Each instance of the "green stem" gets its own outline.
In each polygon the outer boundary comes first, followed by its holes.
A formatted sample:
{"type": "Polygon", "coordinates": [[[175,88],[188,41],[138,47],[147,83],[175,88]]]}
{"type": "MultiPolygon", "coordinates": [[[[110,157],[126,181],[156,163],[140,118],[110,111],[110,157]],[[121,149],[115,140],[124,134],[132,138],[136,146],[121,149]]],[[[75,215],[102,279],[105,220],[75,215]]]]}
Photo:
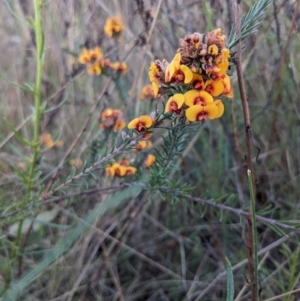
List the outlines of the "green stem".
{"type": "MultiPolygon", "coordinates": [[[[34,24],[35,37],[36,47],[36,79],[34,92],[34,96],[35,116],[33,117],[34,135],[33,133],[32,148],[33,154],[29,171],[26,192],[22,205],[26,204],[30,198],[30,194],[33,188],[34,184],[34,180],[36,164],[40,149],[39,148],[39,134],[41,115],[42,115],[41,100],[42,75],[44,59],[44,40],[42,24],[41,12],[42,0],[33,0],[34,6],[35,17],[34,24]]],[[[17,235],[15,242],[16,247],[13,255],[13,259],[17,257],[19,253],[18,245],[19,245],[22,230],[23,222],[23,218],[19,223],[17,235]]]]}
{"type": "Polygon", "coordinates": [[[258,277],[258,241],[257,232],[256,221],[255,206],[254,187],[252,178],[251,171],[250,169],[247,170],[250,195],[251,208],[252,220],[252,226],[253,246],[253,254],[254,270],[255,290],[256,300],[259,300],[258,277]]]}

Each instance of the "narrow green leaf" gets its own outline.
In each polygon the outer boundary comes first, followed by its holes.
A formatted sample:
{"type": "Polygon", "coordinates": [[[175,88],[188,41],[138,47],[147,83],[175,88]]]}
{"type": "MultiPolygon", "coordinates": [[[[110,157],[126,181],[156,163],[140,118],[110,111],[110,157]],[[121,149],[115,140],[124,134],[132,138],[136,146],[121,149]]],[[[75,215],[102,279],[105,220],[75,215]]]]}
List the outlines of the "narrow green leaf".
{"type": "Polygon", "coordinates": [[[232,269],[230,262],[227,257],[225,257],[227,273],[227,296],[226,301],[233,301],[234,299],[234,281],[232,269]]]}
{"type": "Polygon", "coordinates": [[[24,138],[23,138],[21,134],[18,133],[18,132],[13,125],[14,124],[12,124],[7,120],[9,119],[4,118],[5,121],[10,130],[14,133],[16,138],[24,145],[32,147],[32,143],[24,138]]]}

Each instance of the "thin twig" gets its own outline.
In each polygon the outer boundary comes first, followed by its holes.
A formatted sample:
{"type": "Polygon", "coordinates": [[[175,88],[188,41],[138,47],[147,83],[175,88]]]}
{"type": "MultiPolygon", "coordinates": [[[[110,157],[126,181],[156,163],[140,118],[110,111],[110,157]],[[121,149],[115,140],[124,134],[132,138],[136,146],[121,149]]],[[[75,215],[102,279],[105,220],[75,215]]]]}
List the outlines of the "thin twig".
{"type": "MultiPolygon", "coordinates": [[[[194,197],[184,195],[176,194],[176,196],[181,198],[199,203],[222,210],[233,213],[239,216],[242,216],[247,217],[249,213],[248,212],[241,209],[237,209],[221,204],[216,203],[212,201],[194,197]]],[[[256,219],[261,222],[268,225],[268,224],[273,225],[280,227],[284,229],[293,230],[299,233],[300,233],[300,229],[295,229],[295,227],[279,222],[275,220],[256,215],[256,219]]]]}
{"type": "MultiPolygon", "coordinates": [[[[142,260],[162,271],[176,279],[178,279],[182,280],[182,277],[176,273],[162,265],[143,254],[137,251],[119,240],[108,234],[100,229],[99,229],[93,225],[88,224],[85,220],[70,212],[67,212],[77,220],[83,223],[88,225],[92,230],[101,235],[105,235],[107,239],[119,245],[124,249],[128,251],[138,257],[142,260]]],[[[62,207],[61,210],[65,210],[62,207]]]]}
{"type": "Polygon", "coordinates": [[[121,300],[124,301],[125,301],[125,298],[121,287],[120,284],[119,280],[115,273],[113,268],[109,259],[109,256],[107,250],[105,246],[105,245],[104,241],[101,245],[105,261],[106,267],[107,265],[108,270],[111,275],[113,282],[117,290],[121,300]]]}
{"type": "Polygon", "coordinates": [[[242,59],[241,40],[239,39],[241,36],[241,27],[240,4],[240,0],[234,1],[235,7],[235,21],[237,37],[239,40],[237,44],[236,61],[236,65],[239,88],[243,109],[243,113],[246,136],[246,159],[248,170],[250,170],[251,180],[253,184],[253,196],[254,200],[253,206],[250,206],[249,210],[249,214],[247,218],[246,237],[247,242],[248,260],[248,265],[250,278],[251,298],[252,301],[258,301],[256,297],[256,288],[258,284],[255,280],[255,269],[253,260],[254,250],[254,241],[252,229],[253,218],[252,218],[255,213],[255,206],[256,194],[255,179],[252,161],[251,158],[251,143],[252,139],[251,128],[250,115],[247,96],[246,95],[245,85],[243,76],[242,65],[242,59]]]}

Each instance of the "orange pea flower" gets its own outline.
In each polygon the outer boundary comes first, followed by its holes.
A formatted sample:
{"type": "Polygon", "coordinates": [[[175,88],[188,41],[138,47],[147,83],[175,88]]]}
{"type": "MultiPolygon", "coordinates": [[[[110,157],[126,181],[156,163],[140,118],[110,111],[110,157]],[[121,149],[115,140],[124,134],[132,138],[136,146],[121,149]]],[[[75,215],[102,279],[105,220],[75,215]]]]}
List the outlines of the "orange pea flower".
{"type": "Polygon", "coordinates": [[[82,49],[78,59],[81,64],[95,63],[97,61],[103,56],[102,51],[100,47],[96,47],[92,49],[87,49],[86,47],[82,48],[82,49]]]}
{"type": "Polygon", "coordinates": [[[91,75],[95,75],[93,74],[100,75],[102,72],[102,70],[99,63],[97,64],[96,62],[95,64],[89,67],[87,71],[88,74],[91,75]]]}
{"type": "Polygon", "coordinates": [[[132,175],[132,174],[136,173],[137,169],[135,167],[131,166],[130,167],[127,161],[125,165],[124,160],[119,163],[115,163],[111,165],[106,167],[106,174],[111,177],[116,177],[116,176],[120,177],[132,175]]]}
{"type": "Polygon", "coordinates": [[[147,115],[142,115],[144,116],[141,116],[132,120],[133,121],[129,122],[128,127],[130,129],[135,129],[139,132],[143,132],[146,131],[151,128],[153,124],[153,120],[147,115]]]}
{"type": "Polygon", "coordinates": [[[155,162],[156,161],[156,157],[154,155],[150,154],[149,153],[144,162],[144,167],[148,168],[152,166],[155,162]]]}
{"type": "Polygon", "coordinates": [[[137,169],[135,167],[129,166],[127,167],[126,168],[126,173],[125,171],[126,176],[129,176],[136,173],[137,169]]]}
{"type": "Polygon", "coordinates": [[[216,100],[216,101],[203,106],[204,105],[194,105],[187,109],[186,112],[186,116],[189,121],[205,121],[207,118],[212,119],[218,118],[222,116],[224,112],[224,106],[221,100],[216,100]]]}
{"type": "Polygon", "coordinates": [[[233,91],[231,86],[230,77],[227,75],[225,74],[221,77],[223,78],[222,82],[224,86],[224,88],[223,95],[229,98],[232,98],[233,96],[233,91]]]}
{"type": "Polygon", "coordinates": [[[120,63],[122,62],[113,62],[115,63],[110,63],[110,67],[114,70],[116,70],[121,73],[125,73],[129,71],[129,69],[126,63],[124,62],[120,63]]]}
{"type": "Polygon", "coordinates": [[[116,132],[123,129],[126,125],[126,124],[122,117],[122,112],[119,110],[114,109],[110,108],[108,108],[101,114],[100,118],[102,123],[98,126],[102,129],[109,129],[113,128],[114,132],[116,132]]]}
{"type": "Polygon", "coordinates": [[[126,123],[124,120],[117,120],[113,128],[114,132],[116,132],[122,130],[124,127],[125,129],[126,123]]]}
{"type": "Polygon", "coordinates": [[[85,64],[90,63],[90,52],[85,46],[84,49],[83,47],[79,56],[78,60],[80,64],[85,64]]]}
{"type": "Polygon", "coordinates": [[[52,147],[53,145],[54,147],[54,142],[52,138],[51,134],[47,133],[44,133],[40,135],[39,140],[40,144],[46,146],[48,148],[52,147]]]}
{"type": "Polygon", "coordinates": [[[203,76],[199,75],[201,74],[193,73],[193,81],[192,79],[194,89],[199,90],[204,90],[207,84],[208,83],[204,81],[203,76]]]}
{"type": "Polygon", "coordinates": [[[154,98],[154,94],[153,87],[152,85],[147,85],[142,88],[142,89],[140,98],[143,99],[152,99],[154,98]]]}
{"type": "Polygon", "coordinates": [[[184,94],[185,100],[185,105],[189,107],[193,106],[194,105],[199,105],[203,106],[213,102],[213,98],[212,95],[207,92],[202,90],[200,91],[194,90],[190,90],[184,94]]]}
{"type": "Polygon", "coordinates": [[[105,21],[104,31],[106,35],[106,36],[110,37],[117,36],[121,36],[122,32],[124,31],[124,27],[123,22],[121,16],[115,16],[107,18],[106,23],[105,21]]]}
{"type": "Polygon", "coordinates": [[[102,56],[103,55],[100,47],[96,47],[93,49],[89,49],[83,48],[79,57],[79,59],[78,59],[81,64],[86,64],[88,68],[88,74],[92,75],[95,74],[100,75],[102,71],[101,66],[100,60],[102,56]]]}
{"type": "Polygon", "coordinates": [[[76,166],[77,169],[81,169],[83,165],[83,163],[82,159],[78,158],[76,159],[71,159],[69,160],[69,164],[72,166],[76,166]]]}
{"type": "Polygon", "coordinates": [[[171,63],[166,67],[165,78],[165,82],[178,81],[187,84],[191,83],[193,79],[193,73],[189,67],[185,65],[181,65],[180,63],[181,59],[181,54],[177,53],[171,63]]]}
{"type": "Polygon", "coordinates": [[[206,84],[205,91],[206,91],[212,95],[213,97],[217,97],[223,93],[224,91],[224,85],[222,81],[220,80],[216,80],[214,81],[211,80],[207,81],[207,86],[206,84]]]}
{"type": "Polygon", "coordinates": [[[137,145],[134,148],[135,150],[140,151],[144,149],[152,147],[152,142],[148,140],[140,140],[142,141],[138,141],[137,145]]]}
{"type": "Polygon", "coordinates": [[[114,114],[115,110],[111,108],[107,108],[101,115],[101,120],[105,120],[109,118],[114,117],[114,114]]]}
{"type": "Polygon", "coordinates": [[[42,145],[46,146],[47,148],[56,147],[58,148],[63,146],[64,142],[61,140],[57,140],[59,141],[54,142],[51,134],[44,132],[46,133],[42,133],[39,138],[39,143],[42,145]]]}
{"type": "Polygon", "coordinates": [[[185,96],[182,94],[176,93],[178,94],[175,94],[168,99],[167,104],[166,102],[165,112],[174,112],[172,113],[180,114],[182,110],[182,105],[184,104],[185,100],[185,96]]]}
{"type": "Polygon", "coordinates": [[[120,163],[115,163],[110,166],[106,167],[106,171],[107,175],[112,177],[117,176],[123,177],[126,173],[126,167],[119,164],[120,163]]]}

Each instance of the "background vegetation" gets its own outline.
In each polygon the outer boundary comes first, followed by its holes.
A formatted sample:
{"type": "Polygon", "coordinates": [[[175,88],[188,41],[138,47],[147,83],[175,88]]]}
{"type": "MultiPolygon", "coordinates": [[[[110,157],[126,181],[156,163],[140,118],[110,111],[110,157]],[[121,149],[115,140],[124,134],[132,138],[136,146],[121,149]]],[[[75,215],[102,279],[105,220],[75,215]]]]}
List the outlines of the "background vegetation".
{"type": "MultiPolygon", "coordinates": [[[[226,300],[226,256],[232,264],[236,300],[249,300],[245,212],[249,209],[249,193],[245,163],[245,134],[241,101],[237,84],[235,66],[231,69],[235,98],[224,100],[225,112],[222,118],[197,125],[184,134],[184,140],[172,162],[173,167],[165,176],[164,187],[146,187],[157,175],[157,168],[152,172],[142,168],[133,177],[112,179],[105,174],[105,167],[112,158],[106,157],[120,145],[125,135],[99,129],[99,115],[108,107],[121,110],[127,123],[134,117],[163,109],[161,100],[147,101],[140,98],[142,87],[149,83],[148,71],[151,60],[164,58],[170,61],[179,45],[178,40],[189,33],[210,31],[219,26],[227,36],[234,21],[231,1],[180,0],[148,1],[131,0],[95,1],[55,0],[46,2],[41,10],[44,33],[45,56],[40,96],[46,107],[39,128],[39,133],[51,133],[54,141],[63,140],[63,147],[45,149],[38,155],[33,189],[28,189],[23,172],[32,159],[32,149],[20,137],[31,140],[34,135],[32,117],[36,116],[31,85],[36,79],[36,34],[26,23],[34,17],[34,7],[31,1],[3,0],[0,4],[1,27],[0,62],[1,139],[0,144],[0,200],[1,206],[0,283],[3,300],[226,300]],[[104,54],[113,61],[127,61],[129,72],[111,80],[107,75],[90,76],[77,59],[83,45],[89,48],[100,46],[104,54]],[[103,29],[106,18],[120,14],[126,27],[121,41],[105,37],[103,29]],[[85,170],[101,159],[105,159],[91,172],[85,170]],[[58,169],[58,174],[53,184],[51,178],[58,169]],[[71,166],[70,159],[81,159],[71,166]],[[6,119],[19,131],[14,132],[6,119]]],[[[256,33],[243,42],[243,67],[252,124],[252,134],[261,151],[257,160],[254,146],[253,158],[257,187],[256,205],[259,248],[259,279],[261,300],[300,300],[300,250],[299,246],[300,188],[299,184],[300,162],[300,27],[299,1],[273,0],[256,33]]],[[[146,154],[156,152],[152,149],[140,153],[136,159],[132,152],[122,152],[117,158],[135,159],[134,166],[140,167],[146,154]]],[[[151,140],[156,151],[161,154],[166,130],[156,130],[151,140]]],[[[242,1],[242,13],[246,14],[255,1],[242,1]]]]}

